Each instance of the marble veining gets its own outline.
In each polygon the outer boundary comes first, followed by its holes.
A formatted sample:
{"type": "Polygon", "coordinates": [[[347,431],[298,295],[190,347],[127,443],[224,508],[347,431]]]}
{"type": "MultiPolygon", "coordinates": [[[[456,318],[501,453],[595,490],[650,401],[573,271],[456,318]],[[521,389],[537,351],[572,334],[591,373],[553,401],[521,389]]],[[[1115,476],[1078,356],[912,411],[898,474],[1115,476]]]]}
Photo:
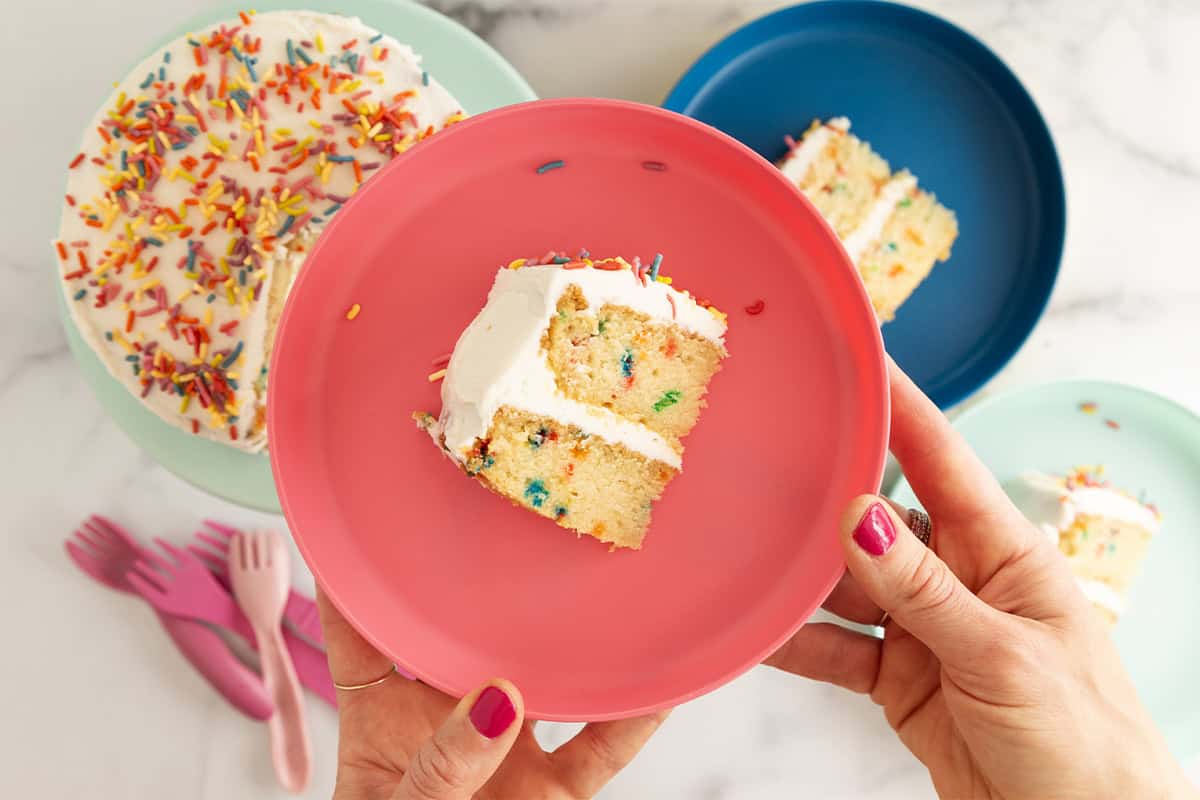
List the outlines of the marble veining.
{"type": "MultiPolygon", "coordinates": [[[[27,7],[19,35],[7,35],[0,57],[8,75],[29,75],[53,41],[56,67],[9,88],[18,94],[0,107],[6,150],[5,191],[0,201],[0,504],[5,511],[0,579],[6,601],[4,658],[0,660],[1,795],[56,800],[76,797],[213,799],[286,797],[272,782],[264,731],[229,710],[176,654],[146,609],[78,577],[61,553],[61,540],[91,510],[110,514],[141,534],[183,539],[205,515],[244,525],[281,525],[279,519],[226,505],[182,483],[136,449],[104,414],[73,363],[60,326],[50,252],[65,166],[95,105],[133,60],[197,8],[185,0],[161,0],[130,13],[127,0],[72,4],[51,0],[27,7]]],[[[1070,215],[1063,269],[1046,316],[1021,353],[980,395],[1062,376],[1113,378],[1147,387],[1200,411],[1200,267],[1195,240],[1200,211],[1200,110],[1195,101],[1195,77],[1200,74],[1200,6],[1190,0],[1159,0],[1154,3],[919,0],[917,5],[950,18],[996,49],[1028,87],[1048,119],[1063,161],[1070,215]]],[[[626,800],[760,800],[807,795],[829,798],[917,798],[933,796],[926,773],[897,742],[869,700],[759,667],[723,689],[678,709],[641,756],[601,797],[626,800]]],[[[657,103],[696,56],[738,25],[784,4],[775,0],[435,0],[432,6],[462,21],[502,51],[544,97],[591,93],[657,103]]],[[[335,717],[329,709],[310,701],[309,712],[317,762],[309,798],[328,798],[334,777],[335,717]]],[[[538,733],[548,745],[560,744],[577,726],[541,725],[538,733]]],[[[312,585],[297,556],[297,583],[312,585]]],[[[1191,776],[1200,780],[1199,756],[1188,763],[1191,776]]]]}

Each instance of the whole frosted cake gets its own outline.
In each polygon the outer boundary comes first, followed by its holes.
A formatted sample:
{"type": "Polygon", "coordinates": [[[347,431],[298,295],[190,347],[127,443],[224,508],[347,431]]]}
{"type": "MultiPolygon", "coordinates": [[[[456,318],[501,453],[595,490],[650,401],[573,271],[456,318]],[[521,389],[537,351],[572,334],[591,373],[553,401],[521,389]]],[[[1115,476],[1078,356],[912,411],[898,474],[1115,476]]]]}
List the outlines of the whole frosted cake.
{"type": "Polygon", "coordinates": [[[418,140],[463,117],[458,104],[422,67],[412,49],[352,18],[299,10],[241,16],[172,41],[152,54],[119,83],[84,133],[79,154],[71,161],[56,253],[66,301],[78,330],[114,376],[165,421],[201,436],[252,451],[265,446],[266,364],[284,298],[322,226],[379,166],[418,140]]]}
{"type": "Polygon", "coordinates": [[[1143,560],[1150,542],[1160,527],[1159,510],[1101,480],[1098,469],[1082,467],[1062,477],[1033,472],[1024,474],[1008,491],[1022,512],[1044,532],[1066,557],[1080,587],[1107,621],[1114,624],[1124,610],[1125,596],[1143,560]]]}
{"type": "Polygon", "coordinates": [[[934,196],[919,189],[917,178],[905,170],[893,174],[887,162],[873,151],[868,144],[849,133],[850,121],[842,116],[823,123],[815,119],[800,141],[794,142],[780,164],[783,173],[801,189],[835,231],[863,281],[880,322],[887,322],[931,271],[936,262],[946,260],[958,232],[955,214],[938,203],[934,196]]]}
{"type": "Polygon", "coordinates": [[[498,271],[485,307],[459,338],[444,375],[441,415],[417,414],[418,421],[452,459],[487,488],[564,527],[620,547],[639,548],[649,525],[652,504],[681,467],[682,438],[693,428],[704,405],[707,386],[724,356],[725,315],[672,287],[658,273],[659,257],[648,267],[619,258],[598,259],[552,254],[539,262],[521,259],[498,271]]]}

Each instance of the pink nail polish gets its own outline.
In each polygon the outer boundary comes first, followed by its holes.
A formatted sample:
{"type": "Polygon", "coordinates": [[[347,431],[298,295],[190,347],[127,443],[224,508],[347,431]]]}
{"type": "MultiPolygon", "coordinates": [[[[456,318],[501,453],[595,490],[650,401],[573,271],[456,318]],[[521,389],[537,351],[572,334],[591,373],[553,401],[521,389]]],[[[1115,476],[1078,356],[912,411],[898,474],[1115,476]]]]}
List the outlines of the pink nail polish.
{"type": "Polygon", "coordinates": [[[896,538],[896,530],[890,516],[880,502],[875,502],[868,509],[859,522],[854,531],[853,538],[858,545],[868,553],[874,556],[882,556],[889,550],[896,538]]]}
{"type": "Polygon", "coordinates": [[[508,729],[516,717],[516,710],[511,700],[504,691],[494,686],[488,686],[479,696],[469,712],[469,718],[478,732],[489,739],[497,738],[508,729]]]}

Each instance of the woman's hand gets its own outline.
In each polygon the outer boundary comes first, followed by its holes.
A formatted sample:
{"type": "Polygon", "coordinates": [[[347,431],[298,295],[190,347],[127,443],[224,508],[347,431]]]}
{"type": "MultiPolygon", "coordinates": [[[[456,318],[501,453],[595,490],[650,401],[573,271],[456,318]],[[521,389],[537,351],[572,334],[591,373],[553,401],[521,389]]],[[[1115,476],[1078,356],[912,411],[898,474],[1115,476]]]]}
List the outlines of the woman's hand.
{"type": "Polygon", "coordinates": [[[1196,796],[1141,704],[1101,621],[1075,584],[1063,557],[1014,507],[990,473],[933,405],[893,363],[891,448],[934,522],[932,548],[926,548],[906,526],[906,514],[875,496],[857,497],[844,512],[840,533],[849,571],[826,602],[826,608],[846,619],[872,625],[889,615],[882,640],[829,624],[808,624],[766,662],[782,669],[871,695],[904,744],[927,766],[938,794],[948,798],[1161,798],[1196,796]]]}
{"type": "MultiPolygon", "coordinates": [[[[588,724],[578,735],[552,753],[544,752],[533,736],[533,722],[525,722],[521,695],[509,681],[492,680],[457,701],[423,684],[395,675],[378,684],[354,691],[339,691],[339,758],[334,800],[510,800],[574,800],[591,797],[634,757],[663,720],[667,713],[611,722],[588,724]]],[[[318,591],[317,595],[333,679],[341,685],[360,685],[389,674],[393,664],[362,638],[318,591]]]]}

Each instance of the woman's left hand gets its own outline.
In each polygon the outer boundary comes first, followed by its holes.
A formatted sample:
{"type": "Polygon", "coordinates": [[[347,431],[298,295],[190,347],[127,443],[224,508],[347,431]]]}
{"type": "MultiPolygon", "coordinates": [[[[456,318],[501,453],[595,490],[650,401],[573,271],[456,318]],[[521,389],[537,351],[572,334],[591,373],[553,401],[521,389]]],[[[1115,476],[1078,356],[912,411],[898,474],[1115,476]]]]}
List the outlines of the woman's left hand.
{"type": "MultiPolygon", "coordinates": [[[[339,753],[334,800],[506,800],[578,800],[591,797],[636,756],[668,712],[612,722],[591,723],[555,752],[545,753],[533,735],[533,722],[525,722],[522,697],[513,684],[503,680],[490,680],[458,702],[420,682],[395,675],[379,684],[354,691],[339,691],[339,753]]],[[[317,594],[332,677],[340,685],[360,685],[387,675],[393,664],[362,638],[318,590],[317,594]]]]}

